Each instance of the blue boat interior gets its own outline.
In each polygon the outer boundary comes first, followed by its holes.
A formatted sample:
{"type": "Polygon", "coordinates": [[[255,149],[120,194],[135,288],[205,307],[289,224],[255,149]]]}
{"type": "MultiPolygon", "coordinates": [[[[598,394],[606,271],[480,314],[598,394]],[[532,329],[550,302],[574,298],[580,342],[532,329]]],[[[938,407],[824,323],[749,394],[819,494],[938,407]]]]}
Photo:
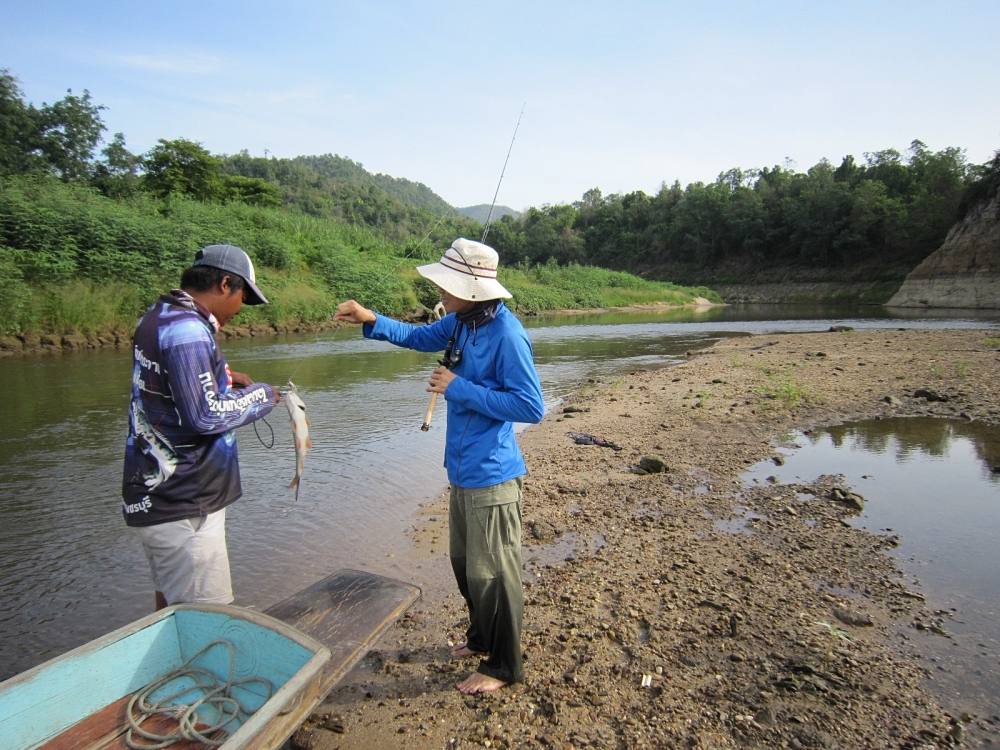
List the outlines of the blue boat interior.
{"type": "MultiPolygon", "coordinates": [[[[212,673],[218,682],[238,681],[231,694],[250,712],[256,711],[314,656],[314,652],[283,634],[254,621],[211,610],[178,609],[163,611],[169,614],[132,630],[125,628],[42,665],[0,686],[0,734],[5,748],[33,748],[117,700],[141,690],[199,655],[190,665],[212,673]]],[[[187,676],[150,694],[153,699],[166,697],[195,682],[187,676]]],[[[205,705],[199,708],[198,719],[206,725],[219,723],[218,709],[205,705]]],[[[231,735],[246,719],[243,715],[226,726],[225,731],[231,735]]],[[[192,702],[193,692],[176,696],[172,703],[192,702]]]]}

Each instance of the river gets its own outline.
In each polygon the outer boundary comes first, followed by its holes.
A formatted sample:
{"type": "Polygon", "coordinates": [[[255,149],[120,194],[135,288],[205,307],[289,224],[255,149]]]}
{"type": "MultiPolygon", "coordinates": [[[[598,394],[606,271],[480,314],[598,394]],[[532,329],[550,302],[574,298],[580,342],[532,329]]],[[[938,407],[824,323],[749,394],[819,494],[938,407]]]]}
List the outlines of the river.
{"type": "MultiPolygon", "coordinates": [[[[402,550],[420,504],[437,495],[447,486],[442,461],[446,409],[438,409],[430,432],[419,431],[427,399],[423,386],[435,357],[363,340],[356,329],[318,335],[225,342],[224,349],[233,368],[270,383],[294,380],[309,409],[314,447],[308,458],[298,503],[288,488],[294,461],[290,428],[283,408],[269,418],[274,438],[266,425],[239,431],[244,497],[229,511],[228,534],[235,591],[239,604],[263,609],[340,567],[360,568],[402,578],[410,577],[402,550]]],[[[96,351],[0,359],[0,390],[5,398],[0,460],[0,678],[7,677],[136,618],[152,609],[152,587],[141,545],[125,526],[119,510],[122,457],[130,376],[130,354],[126,351],[96,351]]],[[[822,331],[835,324],[864,328],[980,327],[997,324],[997,316],[975,316],[966,311],[917,313],[898,318],[880,309],[739,305],[706,310],[533,317],[527,321],[548,408],[588,379],[608,381],[625,372],[680,363],[689,351],[708,346],[722,337],[767,332],[822,331]]]]}

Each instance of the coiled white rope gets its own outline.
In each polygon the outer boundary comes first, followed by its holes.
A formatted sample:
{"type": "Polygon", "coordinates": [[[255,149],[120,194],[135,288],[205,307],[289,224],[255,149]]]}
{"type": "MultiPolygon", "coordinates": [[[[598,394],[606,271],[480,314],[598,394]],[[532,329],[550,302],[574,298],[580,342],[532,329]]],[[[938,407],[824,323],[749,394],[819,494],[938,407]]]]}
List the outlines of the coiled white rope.
{"type": "Polygon", "coordinates": [[[177,669],[169,672],[134,695],[127,706],[128,727],[124,740],[131,750],[154,750],[165,748],[178,741],[197,741],[209,747],[217,747],[225,742],[228,732],[219,739],[209,738],[235,721],[253,714],[232,694],[235,687],[255,683],[264,686],[267,691],[266,701],[273,693],[273,684],[264,677],[235,678],[235,645],[227,640],[217,640],[209,643],[177,669]],[[214,673],[192,665],[198,658],[216,646],[225,647],[229,653],[228,673],[224,682],[214,673]],[[178,729],[168,734],[158,734],[142,728],[141,724],[156,715],[166,716],[178,722],[178,729]],[[197,709],[206,705],[218,712],[220,718],[215,725],[198,727],[197,709]],[[149,696],[173,682],[184,678],[194,681],[193,685],[183,686],[171,693],[152,701],[149,696]],[[190,695],[194,699],[189,702],[179,702],[180,697],[190,695]]]}

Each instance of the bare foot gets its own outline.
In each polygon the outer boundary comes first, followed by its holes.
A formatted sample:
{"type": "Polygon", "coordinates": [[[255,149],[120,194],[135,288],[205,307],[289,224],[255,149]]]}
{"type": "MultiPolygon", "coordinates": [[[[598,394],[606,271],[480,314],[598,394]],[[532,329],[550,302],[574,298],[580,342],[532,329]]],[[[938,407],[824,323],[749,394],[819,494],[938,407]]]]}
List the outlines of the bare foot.
{"type": "Polygon", "coordinates": [[[492,692],[506,686],[506,682],[478,672],[474,672],[468,677],[457,685],[457,689],[465,694],[472,695],[472,694],[492,692]]]}
{"type": "Polygon", "coordinates": [[[462,642],[451,647],[451,658],[464,658],[476,655],[476,653],[469,648],[466,642],[462,642]]]}

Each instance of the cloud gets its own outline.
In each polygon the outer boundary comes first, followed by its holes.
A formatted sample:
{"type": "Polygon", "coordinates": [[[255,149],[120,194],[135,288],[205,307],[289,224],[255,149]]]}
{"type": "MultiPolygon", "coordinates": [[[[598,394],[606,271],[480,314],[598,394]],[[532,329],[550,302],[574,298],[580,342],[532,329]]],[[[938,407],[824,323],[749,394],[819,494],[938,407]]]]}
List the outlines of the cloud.
{"type": "Polygon", "coordinates": [[[120,55],[114,58],[115,62],[129,67],[158,72],[201,75],[216,72],[225,67],[222,58],[194,53],[185,54],[154,55],[146,54],[120,55]]]}
{"type": "Polygon", "coordinates": [[[305,103],[320,105],[324,102],[327,95],[325,87],[314,84],[303,84],[281,89],[247,89],[237,93],[218,94],[205,99],[206,103],[213,103],[238,108],[247,108],[258,109],[263,107],[270,108],[305,103]]]}

